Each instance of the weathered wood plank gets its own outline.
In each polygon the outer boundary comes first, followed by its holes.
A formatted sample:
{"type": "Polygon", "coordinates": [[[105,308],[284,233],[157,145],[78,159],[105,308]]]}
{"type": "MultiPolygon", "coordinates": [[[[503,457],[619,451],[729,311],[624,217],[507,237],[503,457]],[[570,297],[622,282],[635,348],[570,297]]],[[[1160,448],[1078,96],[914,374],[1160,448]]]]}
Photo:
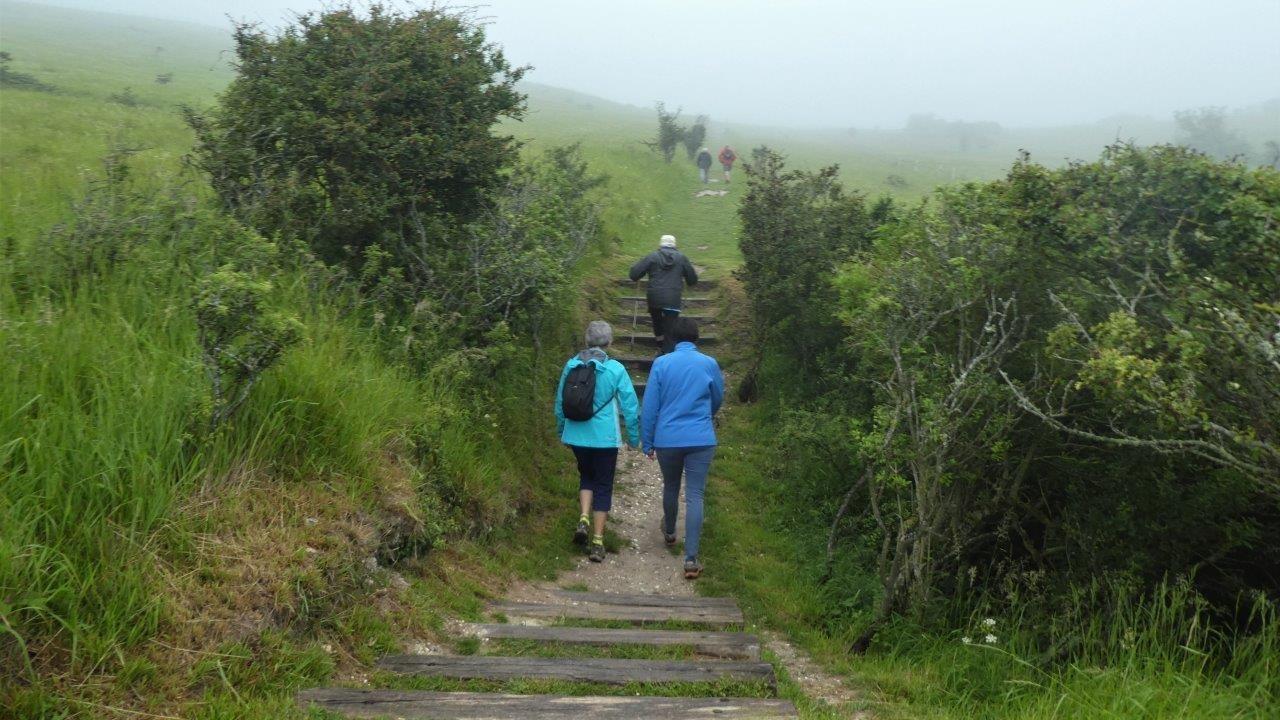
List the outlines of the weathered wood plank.
{"type": "MultiPolygon", "coordinates": [[[[615,316],[615,325],[620,325],[635,324],[650,327],[652,326],[652,318],[648,313],[646,308],[642,307],[639,313],[628,313],[615,316]]],[[[690,314],[686,313],[681,316],[695,320],[701,328],[719,323],[715,316],[702,314],[690,314]]]]}
{"type": "MultiPolygon", "coordinates": [[[[614,337],[614,346],[631,345],[657,346],[659,342],[655,337],[649,334],[620,334],[614,337]]],[[[698,345],[714,345],[719,343],[719,337],[716,335],[702,335],[697,342],[698,345]]]]}
{"type": "MultiPolygon", "coordinates": [[[[705,307],[711,303],[712,299],[708,297],[701,297],[697,296],[693,297],[686,296],[682,298],[682,304],[686,307],[705,307]]],[[[647,307],[647,298],[643,295],[624,295],[617,297],[619,301],[627,303],[639,303],[647,307]]]]}
{"type": "Polygon", "coordinates": [[[698,653],[717,657],[750,660],[759,660],[760,641],[755,635],[737,632],[688,631],[570,627],[558,626],[549,627],[506,624],[477,624],[469,627],[475,635],[483,638],[525,640],[571,644],[606,645],[690,646],[698,653]]]}
{"type": "Polygon", "coordinates": [[[328,711],[359,718],[389,717],[422,720],[560,720],[566,718],[590,718],[594,720],[696,720],[700,718],[759,720],[799,717],[794,705],[787,700],[735,698],[675,698],[639,696],[583,696],[529,695],[350,689],[313,689],[300,692],[297,699],[305,706],[313,705],[328,711]]]}
{"type": "MultiPolygon", "coordinates": [[[[715,278],[702,278],[700,277],[692,289],[701,290],[709,290],[718,287],[720,283],[719,279],[715,278]]],[[[646,288],[648,284],[648,280],[632,281],[626,278],[618,278],[616,281],[616,286],[633,288],[637,287],[646,288]]]]}
{"type": "Polygon", "coordinates": [[[671,607],[631,606],[584,602],[557,604],[500,602],[489,605],[490,611],[508,616],[553,619],[568,618],[641,622],[681,621],[695,623],[722,624],[740,624],[744,622],[741,611],[735,608],[717,607],[671,607]]]}
{"type": "Polygon", "coordinates": [[[621,605],[637,607],[703,607],[726,608],[736,610],[740,607],[734,597],[710,597],[691,595],[687,596],[583,591],[557,589],[551,591],[556,596],[572,602],[587,602],[614,605],[621,605]]]}
{"type": "Polygon", "coordinates": [[[646,371],[652,366],[655,356],[620,355],[612,357],[621,363],[629,369],[634,370],[642,370],[646,371]]]}
{"type": "Polygon", "coordinates": [[[670,682],[712,682],[724,680],[763,681],[774,687],[776,683],[772,665],[761,662],[723,660],[696,660],[692,661],[604,658],[567,658],[419,655],[394,655],[380,658],[376,665],[383,669],[414,676],[502,681],[520,679],[547,679],[619,685],[635,682],[663,683],[670,682]]]}

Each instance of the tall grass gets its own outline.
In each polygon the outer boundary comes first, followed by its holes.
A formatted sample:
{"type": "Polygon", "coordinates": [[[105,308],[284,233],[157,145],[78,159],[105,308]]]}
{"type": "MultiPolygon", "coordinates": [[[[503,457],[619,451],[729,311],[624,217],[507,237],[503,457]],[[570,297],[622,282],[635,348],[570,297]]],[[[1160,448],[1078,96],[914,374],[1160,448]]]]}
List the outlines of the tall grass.
{"type": "Polygon", "coordinates": [[[1280,624],[1274,600],[1257,596],[1239,608],[1211,608],[1184,583],[1170,582],[1141,595],[1130,585],[1102,579],[1051,605],[1041,596],[951,599],[936,615],[921,619],[898,618],[882,630],[866,655],[852,655],[848,649],[870,617],[878,585],[866,569],[875,559],[851,559],[837,567],[836,578],[823,584],[825,529],[812,512],[791,502],[796,490],[771,472],[773,450],[766,441],[770,407],[744,409],[726,419],[708,494],[711,509],[704,537],[709,592],[737,594],[753,615],[788,632],[825,663],[861,687],[867,708],[878,718],[1084,720],[1098,718],[1271,718],[1280,706],[1280,624]],[[1221,618],[1226,614],[1238,618],[1236,631],[1221,618]]]}

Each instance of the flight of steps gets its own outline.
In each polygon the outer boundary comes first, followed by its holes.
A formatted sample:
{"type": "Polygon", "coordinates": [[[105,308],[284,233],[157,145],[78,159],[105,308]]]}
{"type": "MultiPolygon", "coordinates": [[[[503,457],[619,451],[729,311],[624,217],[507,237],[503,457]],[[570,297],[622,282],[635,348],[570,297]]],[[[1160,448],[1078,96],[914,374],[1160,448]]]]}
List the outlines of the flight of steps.
{"type": "MultiPolygon", "coordinates": [[[[623,594],[554,590],[545,602],[493,602],[488,608],[490,616],[501,621],[466,625],[465,632],[486,642],[507,640],[589,646],[692,647],[696,658],[682,660],[582,657],[554,657],[474,655],[398,655],[381,658],[377,666],[403,676],[498,681],[537,679],[616,686],[632,683],[702,683],[711,691],[724,680],[754,683],[776,691],[773,666],[760,660],[760,640],[741,631],[744,616],[731,598],[623,594]],[[698,629],[647,629],[644,623],[674,623],[698,629]],[[609,623],[611,627],[583,627],[584,622],[609,623]]],[[[350,718],[388,717],[422,720],[539,720],[555,718],[599,718],[605,720],[674,720],[688,718],[799,718],[792,702],[776,698],[676,697],[641,695],[540,695],[497,692],[445,692],[398,689],[320,688],[300,692],[299,703],[350,718]]]]}
{"type": "MultiPolygon", "coordinates": [[[[648,311],[645,292],[647,288],[647,281],[633,282],[618,280],[618,311],[610,321],[614,329],[614,342],[609,355],[624,364],[630,373],[638,395],[643,398],[647,376],[660,347],[652,331],[652,320],[648,311]]],[[[683,295],[684,307],[683,315],[698,321],[700,336],[698,348],[713,349],[719,342],[716,299],[714,292],[720,283],[715,279],[700,279],[693,289],[686,288],[683,295]]]]}

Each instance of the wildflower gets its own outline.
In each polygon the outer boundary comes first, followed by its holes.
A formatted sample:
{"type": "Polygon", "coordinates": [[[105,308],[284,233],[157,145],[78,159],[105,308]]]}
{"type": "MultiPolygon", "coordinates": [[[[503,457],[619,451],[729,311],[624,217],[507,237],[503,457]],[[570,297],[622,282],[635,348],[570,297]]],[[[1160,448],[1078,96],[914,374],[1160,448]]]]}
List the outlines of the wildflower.
{"type": "Polygon", "coordinates": [[[969,636],[965,636],[961,638],[962,642],[962,643],[967,645],[972,643],[972,639],[969,636]]]}
{"type": "Polygon", "coordinates": [[[991,644],[996,643],[998,638],[992,634],[987,634],[984,639],[986,643],[991,644]]]}
{"type": "Polygon", "coordinates": [[[995,619],[991,618],[987,618],[983,621],[983,625],[988,628],[993,628],[996,624],[995,619]]]}

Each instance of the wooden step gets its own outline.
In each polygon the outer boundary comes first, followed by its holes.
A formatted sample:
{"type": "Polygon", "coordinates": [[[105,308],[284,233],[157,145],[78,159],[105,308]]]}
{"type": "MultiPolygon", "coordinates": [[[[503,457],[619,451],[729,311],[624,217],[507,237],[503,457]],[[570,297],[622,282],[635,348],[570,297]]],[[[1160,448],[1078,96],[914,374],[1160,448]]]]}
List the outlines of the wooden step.
{"type": "Polygon", "coordinates": [[[776,718],[799,719],[796,709],[790,701],[771,699],[655,697],[643,696],[576,696],[430,692],[423,691],[346,689],[307,689],[298,694],[298,701],[304,706],[312,706],[348,717],[365,718],[389,717],[422,720],[560,720],[566,718],[584,718],[592,720],[695,720],[702,718],[766,720],[776,718]]]}
{"type": "Polygon", "coordinates": [[[737,607],[693,606],[670,607],[652,606],[633,606],[594,602],[572,602],[549,604],[540,603],[499,602],[489,605],[490,612],[503,614],[510,617],[518,617],[548,619],[584,619],[641,622],[679,621],[710,624],[743,624],[742,612],[737,607]]]}
{"type": "Polygon", "coordinates": [[[655,356],[633,355],[617,355],[612,358],[622,363],[628,370],[648,372],[652,365],[655,356]]]}
{"type": "MultiPolygon", "coordinates": [[[[628,312],[637,302],[643,311],[647,313],[647,301],[645,295],[627,295],[619,296],[619,301],[627,304],[628,312]]],[[[711,304],[712,299],[704,296],[698,296],[694,297],[683,297],[683,305],[686,307],[705,307],[711,304]]]]}
{"type": "MultiPolygon", "coordinates": [[[[657,347],[660,343],[652,334],[640,333],[627,333],[623,334],[615,335],[613,346],[632,345],[639,345],[657,347]]],[[[696,345],[711,345],[718,344],[720,338],[716,335],[701,335],[696,345]]]]}
{"type": "Polygon", "coordinates": [[[424,677],[503,681],[523,679],[543,679],[619,685],[635,682],[644,683],[740,681],[759,681],[776,688],[776,681],[771,664],[755,661],[721,660],[668,660],[605,658],[572,658],[418,655],[396,655],[380,658],[376,663],[379,668],[403,674],[424,677]]]}
{"type": "MultiPolygon", "coordinates": [[[[702,278],[701,276],[692,288],[700,291],[714,289],[720,286],[720,280],[717,278],[702,278]]],[[[647,288],[649,282],[647,278],[636,281],[632,281],[626,278],[618,278],[615,282],[616,286],[632,288],[647,288]]]]}
{"type": "Polygon", "coordinates": [[[735,598],[691,595],[672,595],[633,593],[621,593],[566,590],[557,588],[551,591],[553,595],[571,602],[585,602],[618,605],[652,607],[708,607],[738,610],[739,606],[735,598]]]}
{"type": "Polygon", "coordinates": [[[692,647],[696,653],[715,657],[748,660],[759,660],[760,640],[754,635],[738,632],[684,631],[574,627],[555,626],[551,627],[504,624],[478,624],[468,627],[475,636],[483,638],[520,640],[581,645],[615,645],[682,646],[692,647]]]}
{"type": "MultiPolygon", "coordinates": [[[[641,312],[633,314],[629,313],[617,315],[613,324],[618,327],[625,327],[629,325],[634,325],[652,328],[652,317],[648,314],[647,309],[642,308],[641,312]]],[[[682,316],[695,320],[700,327],[704,327],[717,324],[718,320],[715,315],[699,314],[690,314],[682,313],[682,316]]]]}

